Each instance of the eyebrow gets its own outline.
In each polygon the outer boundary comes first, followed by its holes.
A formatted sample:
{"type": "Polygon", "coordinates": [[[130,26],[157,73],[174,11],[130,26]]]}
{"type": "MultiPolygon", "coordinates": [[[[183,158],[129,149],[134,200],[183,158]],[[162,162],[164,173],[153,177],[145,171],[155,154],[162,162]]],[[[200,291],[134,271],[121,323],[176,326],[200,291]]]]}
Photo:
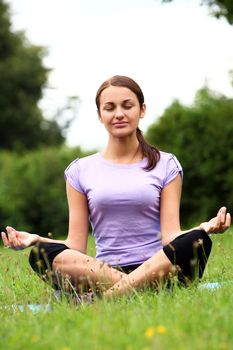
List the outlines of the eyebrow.
{"type": "MultiPolygon", "coordinates": [[[[123,103],[132,102],[134,101],[131,99],[127,99],[123,101],[123,103]]],[[[110,104],[114,104],[114,102],[110,101],[108,101],[103,104],[105,105],[110,104]]]]}

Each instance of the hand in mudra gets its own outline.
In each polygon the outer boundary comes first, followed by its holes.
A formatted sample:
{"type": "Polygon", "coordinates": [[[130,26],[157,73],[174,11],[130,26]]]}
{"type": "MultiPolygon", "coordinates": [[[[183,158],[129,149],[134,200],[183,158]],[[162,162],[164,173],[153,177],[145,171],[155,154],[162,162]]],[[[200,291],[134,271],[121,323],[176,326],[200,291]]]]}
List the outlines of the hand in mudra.
{"type": "Polygon", "coordinates": [[[7,225],[6,230],[6,234],[5,232],[1,232],[3,243],[6,248],[10,248],[16,250],[20,250],[28,247],[36,243],[38,239],[39,235],[29,233],[24,231],[18,231],[13,228],[7,225]]]}
{"type": "Polygon", "coordinates": [[[231,222],[231,216],[229,212],[228,214],[226,207],[221,207],[218,212],[216,216],[208,221],[209,222],[204,222],[200,224],[200,229],[202,229],[207,233],[222,233],[226,231],[230,226],[231,222]]]}

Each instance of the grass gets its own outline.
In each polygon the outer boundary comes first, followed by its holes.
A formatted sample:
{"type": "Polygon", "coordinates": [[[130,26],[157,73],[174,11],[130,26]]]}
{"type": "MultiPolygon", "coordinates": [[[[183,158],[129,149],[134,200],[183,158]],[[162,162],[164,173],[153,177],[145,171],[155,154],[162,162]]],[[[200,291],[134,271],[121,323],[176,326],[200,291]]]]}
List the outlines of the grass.
{"type": "MultiPolygon", "coordinates": [[[[0,282],[0,311],[1,317],[0,340],[0,349],[13,350],[21,349],[70,350],[85,349],[98,350],[146,350],[193,349],[218,350],[233,349],[233,283],[223,284],[221,288],[213,290],[201,289],[195,286],[186,289],[182,288],[177,288],[172,292],[164,290],[157,294],[151,291],[136,293],[130,297],[124,297],[111,301],[99,300],[90,305],[76,306],[68,303],[64,299],[61,303],[54,300],[51,288],[41,281],[31,270],[27,262],[28,251],[15,252],[1,248],[0,253],[0,265],[1,269],[0,282]],[[33,313],[29,310],[22,312],[4,306],[14,304],[38,304],[51,304],[53,311],[33,313]]],[[[209,282],[233,281],[233,259],[232,255],[233,231],[229,231],[222,236],[218,235],[212,237],[214,242],[213,249],[202,283],[209,282]]],[[[93,241],[88,249],[93,252],[93,241]]]]}

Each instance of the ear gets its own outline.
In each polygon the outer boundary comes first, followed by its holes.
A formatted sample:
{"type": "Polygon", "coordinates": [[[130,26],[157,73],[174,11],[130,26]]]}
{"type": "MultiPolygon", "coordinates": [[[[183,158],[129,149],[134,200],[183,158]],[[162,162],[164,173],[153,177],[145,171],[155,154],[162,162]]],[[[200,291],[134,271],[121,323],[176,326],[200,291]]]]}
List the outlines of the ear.
{"type": "Polygon", "coordinates": [[[146,106],[147,105],[143,104],[141,109],[140,118],[141,119],[143,119],[145,115],[146,111],[146,106]]]}

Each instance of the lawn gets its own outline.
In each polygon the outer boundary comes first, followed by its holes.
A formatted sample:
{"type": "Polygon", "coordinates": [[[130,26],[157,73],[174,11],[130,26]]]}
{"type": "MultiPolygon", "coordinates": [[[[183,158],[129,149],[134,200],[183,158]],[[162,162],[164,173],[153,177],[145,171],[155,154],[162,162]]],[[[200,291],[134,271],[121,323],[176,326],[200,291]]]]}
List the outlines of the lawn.
{"type": "MultiPolygon", "coordinates": [[[[136,350],[203,349],[218,350],[233,349],[233,258],[232,254],[233,238],[233,231],[228,230],[224,235],[213,235],[213,250],[203,279],[199,286],[193,286],[186,289],[177,287],[172,291],[162,290],[158,293],[152,291],[135,293],[130,297],[125,297],[112,301],[98,300],[90,305],[76,306],[64,300],[60,302],[55,300],[51,288],[40,280],[31,270],[27,262],[28,250],[17,252],[0,248],[1,263],[0,288],[1,327],[0,332],[0,349],[13,350],[43,349],[48,350],[80,350],[136,350]],[[28,304],[40,304],[45,306],[49,304],[49,309],[43,309],[38,312],[33,312],[27,309],[23,312],[10,305],[26,305],[28,304]],[[209,282],[222,282],[221,287],[213,289],[200,288],[203,284],[209,282]]],[[[93,254],[93,241],[91,240],[89,249],[93,254]]]]}

